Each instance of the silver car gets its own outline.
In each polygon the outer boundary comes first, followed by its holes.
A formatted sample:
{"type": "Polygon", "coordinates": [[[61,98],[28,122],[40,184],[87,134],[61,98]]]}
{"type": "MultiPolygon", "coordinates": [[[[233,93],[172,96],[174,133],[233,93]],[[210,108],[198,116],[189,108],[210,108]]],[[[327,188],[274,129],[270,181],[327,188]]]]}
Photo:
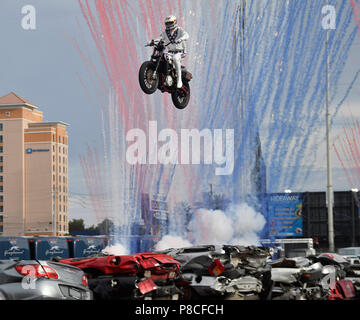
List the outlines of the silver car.
{"type": "Polygon", "coordinates": [[[87,279],[82,270],[72,266],[50,261],[28,260],[0,260],[0,300],[92,300],[93,296],[88,287],[87,279]]]}

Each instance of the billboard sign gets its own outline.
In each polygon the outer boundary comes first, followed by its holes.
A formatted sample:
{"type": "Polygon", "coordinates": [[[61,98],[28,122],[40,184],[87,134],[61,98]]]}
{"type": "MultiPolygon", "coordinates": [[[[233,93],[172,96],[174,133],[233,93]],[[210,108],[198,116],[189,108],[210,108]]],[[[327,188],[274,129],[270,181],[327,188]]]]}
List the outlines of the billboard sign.
{"type": "Polygon", "coordinates": [[[302,193],[280,193],[278,194],[272,194],[268,196],[268,213],[269,235],[272,238],[299,237],[303,236],[302,201],[303,203],[302,193]]]}

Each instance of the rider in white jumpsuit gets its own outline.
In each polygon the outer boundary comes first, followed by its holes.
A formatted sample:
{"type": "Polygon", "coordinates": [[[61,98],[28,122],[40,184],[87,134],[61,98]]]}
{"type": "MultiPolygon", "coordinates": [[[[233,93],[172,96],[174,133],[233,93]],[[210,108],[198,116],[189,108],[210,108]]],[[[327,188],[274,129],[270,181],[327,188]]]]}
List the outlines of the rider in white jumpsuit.
{"type": "Polygon", "coordinates": [[[168,54],[172,56],[172,60],[176,71],[177,79],[177,88],[182,88],[183,84],[182,85],[181,72],[181,60],[185,57],[186,53],[186,47],[184,41],[189,40],[189,34],[184,30],[177,25],[177,21],[176,17],[172,15],[173,16],[168,16],[165,20],[165,25],[166,29],[160,36],[160,38],[154,41],[158,41],[162,40],[166,43],[171,42],[168,46],[168,54]]]}

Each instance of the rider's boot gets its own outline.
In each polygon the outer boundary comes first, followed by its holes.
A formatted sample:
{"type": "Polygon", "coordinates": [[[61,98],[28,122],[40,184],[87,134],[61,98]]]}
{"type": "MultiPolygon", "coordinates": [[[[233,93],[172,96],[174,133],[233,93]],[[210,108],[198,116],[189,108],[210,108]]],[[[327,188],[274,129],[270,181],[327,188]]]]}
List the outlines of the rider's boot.
{"type": "Polygon", "coordinates": [[[176,54],[174,57],[173,62],[174,60],[174,65],[176,70],[177,82],[177,88],[180,89],[183,87],[182,78],[181,61],[181,54],[176,54]]]}

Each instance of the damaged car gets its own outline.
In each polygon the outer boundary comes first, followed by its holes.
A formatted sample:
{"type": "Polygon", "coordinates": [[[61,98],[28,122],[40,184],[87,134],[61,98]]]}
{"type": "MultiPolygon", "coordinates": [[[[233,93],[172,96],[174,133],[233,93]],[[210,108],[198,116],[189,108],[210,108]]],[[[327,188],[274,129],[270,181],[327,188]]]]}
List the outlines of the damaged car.
{"type": "Polygon", "coordinates": [[[296,258],[285,258],[274,261],[270,263],[272,267],[272,280],[274,281],[274,285],[272,293],[272,300],[328,300],[331,294],[331,290],[336,274],[336,269],[332,266],[324,266],[319,262],[314,262],[309,259],[302,257],[296,258]]]}
{"type": "Polygon", "coordinates": [[[352,280],[346,277],[352,273],[349,268],[349,264],[344,258],[339,255],[331,253],[324,253],[317,256],[286,258],[271,262],[272,270],[272,278],[274,285],[272,295],[274,300],[345,300],[354,299],[356,295],[355,291],[355,287],[352,280]]]}
{"type": "Polygon", "coordinates": [[[350,300],[355,299],[359,297],[359,289],[360,279],[355,266],[350,263],[346,258],[338,254],[334,253],[323,253],[311,259],[315,260],[326,266],[333,266],[336,270],[335,283],[331,290],[331,294],[328,300],[350,300]]]}
{"type": "Polygon", "coordinates": [[[270,299],[272,290],[271,267],[266,261],[270,255],[268,248],[249,246],[250,247],[227,245],[206,245],[175,249],[168,249],[161,252],[173,257],[181,263],[181,270],[183,277],[182,281],[176,284],[184,291],[184,299],[198,300],[205,299],[246,300],[261,300],[270,299]]]}
{"type": "Polygon", "coordinates": [[[178,300],[182,294],[175,284],[175,280],[181,277],[180,268],[180,263],[170,256],[159,253],[142,253],[131,255],[112,255],[103,253],[88,257],[82,258],[62,259],[58,261],[82,269],[89,278],[89,287],[93,292],[95,300],[178,300]]]}

